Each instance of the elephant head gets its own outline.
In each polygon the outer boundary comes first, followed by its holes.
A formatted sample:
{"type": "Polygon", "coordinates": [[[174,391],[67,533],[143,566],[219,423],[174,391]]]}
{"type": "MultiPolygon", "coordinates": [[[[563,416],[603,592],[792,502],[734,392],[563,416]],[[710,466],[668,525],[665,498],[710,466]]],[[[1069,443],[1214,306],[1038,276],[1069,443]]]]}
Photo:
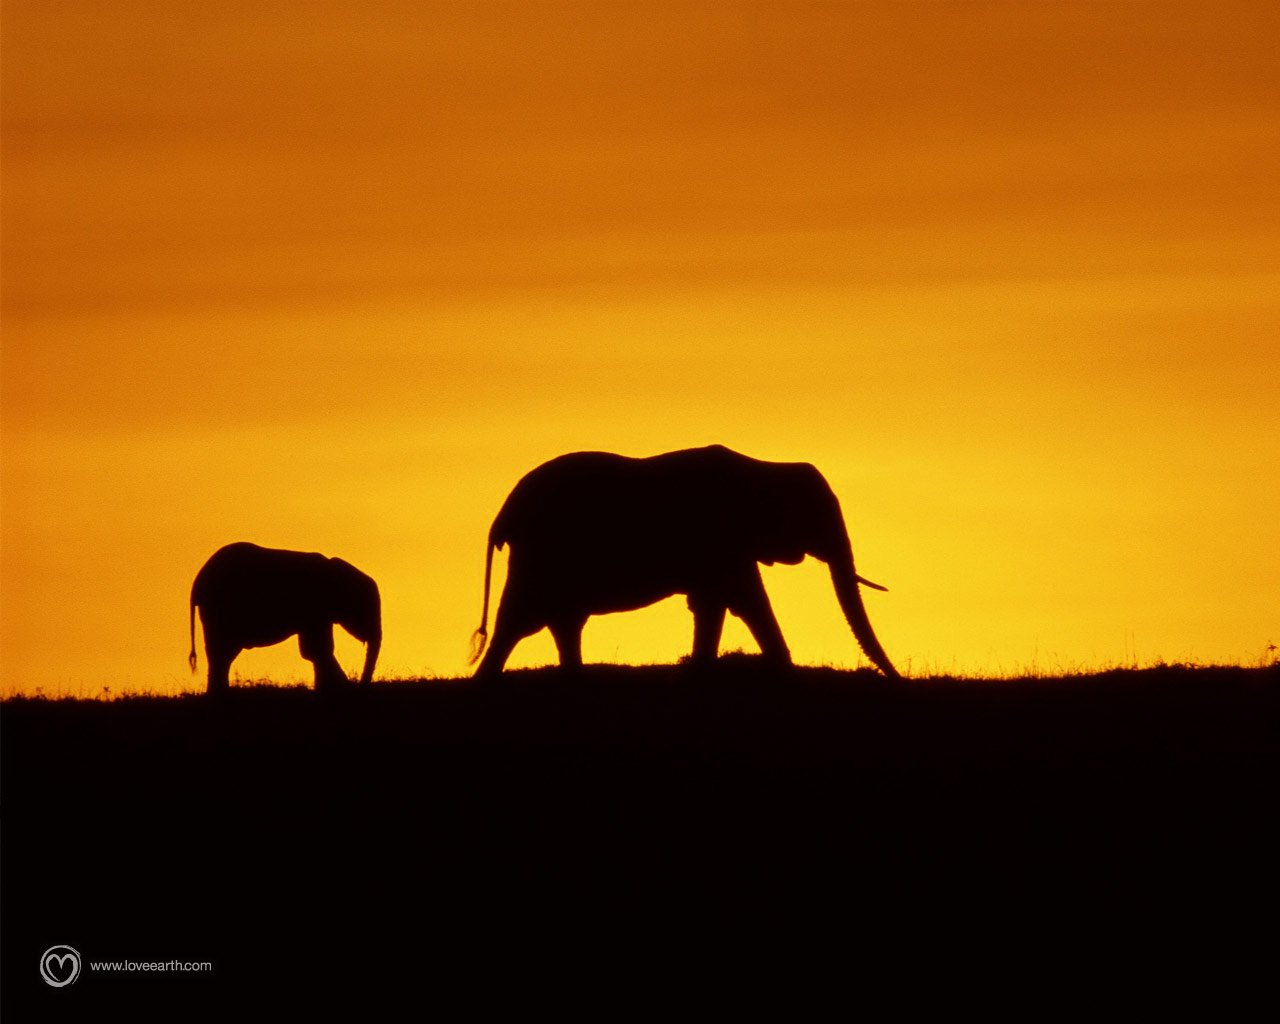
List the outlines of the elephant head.
{"type": "Polygon", "coordinates": [[[492,524],[486,561],[482,621],[473,639],[473,661],[484,653],[477,675],[499,674],[517,641],[547,627],[556,643],[563,666],[581,664],[581,631],[589,615],[636,609],[675,594],[685,594],[694,617],[694,661],[709,661],[716,657],[726,612],[732,612],[745,622],[768,659],[790,664],[790,654],[764,590],[758,564],[796,564],[811,555],[828,564],[840,606],[863,651],[887,677],[899,677],[870,626],[859,586],[885,589],[858,576],[839,502],[821,474],[809,464],[764,462],[717,445],[637,459],[601,452],[571,453],[537,467],[517,484],[492,524]],[[488,645],[487,620],[493,550],[510,545],[510,557],[492,645],[488,645]]]}
{"type": "Polygon", "coordinates": [[[856,572],[850,540],[838,498],[820,472],[808,463],[756,463],[762,471],[750,473],[742,506],[744,545],[752,549],[758,562],[765,564],[799,564],[807,555],[827,564],[838,602],[857,642],[869,660],[889,678],[901,678],[874,633],[862,601],[860,585],[886,592],[887,588],[864,578],[856,572]]]}
{"type": "Polygon", "coordinates": [[[363,685],[370,682],[379,656],[382,639],[381,609],[380,592],[374,580],[343,559],[331,557],[328,561],[333,572],[330,580],[333,621],[366,646],[365,659],[359,682],[363,685]]]}

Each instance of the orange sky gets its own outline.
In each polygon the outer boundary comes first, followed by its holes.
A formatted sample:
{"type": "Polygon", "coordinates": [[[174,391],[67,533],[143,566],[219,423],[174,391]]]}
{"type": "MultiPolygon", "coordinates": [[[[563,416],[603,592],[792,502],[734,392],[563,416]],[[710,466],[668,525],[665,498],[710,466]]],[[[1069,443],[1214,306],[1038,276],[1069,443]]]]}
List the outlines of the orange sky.
{"type": "MultiPolygon", "coordinates": [[[[641,455],[718,441],[757,457],[814,461],[843,499],[860,571],[892,588],[866,600],[889,656],[905,672],[1091,668],[1137,657],[1254,663],[1280,635],[1280,416],[1275,396],[1280,330],[1280,13],[1273,3],[489,4],[267,2],[62,4],[5,0],[3,16],[3,338],[0,349],[0,692],[197,688],[186,667],[186,598],[193,573],[217,546],[236,539],[343,555],[382,583],[387,634],[379,674],[459,674],[479,614],[485,533],[519,475],[554,454],[591,447],[641,455]]],[[[778,618],[800,662],[859,663],[821,565],[766,570],[778,618]]],[[[672,601],[645,612],[591,621],[584,640],[588,660],[675,660],[692,642],[689,613],[672,601]]],[[[241,676],[304,679],[307,667],[292,645],[241,657],[241,676]]],[[[522,644],[512,665],[553,659],[546,636],[522,644]]],[[[348,669],[359,668],[354,640],[338,651],[348,669]]],[[[736,623],[725,646],[752,646],[736,623]]]]}

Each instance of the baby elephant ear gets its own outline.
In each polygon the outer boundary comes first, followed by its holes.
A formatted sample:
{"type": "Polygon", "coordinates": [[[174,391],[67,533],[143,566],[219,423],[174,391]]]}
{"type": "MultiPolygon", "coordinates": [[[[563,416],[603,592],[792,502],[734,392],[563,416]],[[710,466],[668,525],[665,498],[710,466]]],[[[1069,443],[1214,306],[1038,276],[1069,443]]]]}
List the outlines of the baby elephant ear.
{"type": "Polygon", "coordinates": [[[376,583],[362,571],[342,558],[334,557],[329,559],[330,567],[343,579],[344,585],[350,581],[367,581],[376,588],[376,583]]]}

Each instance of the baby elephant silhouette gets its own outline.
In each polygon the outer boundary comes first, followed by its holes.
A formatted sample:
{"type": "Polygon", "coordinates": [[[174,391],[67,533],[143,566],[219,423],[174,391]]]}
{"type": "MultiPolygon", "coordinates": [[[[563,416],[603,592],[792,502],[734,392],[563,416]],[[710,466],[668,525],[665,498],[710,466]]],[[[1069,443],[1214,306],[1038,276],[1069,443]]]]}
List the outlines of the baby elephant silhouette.
{"type": "Polygon", "coordinates": [[[267,548],[244,542],[226,545],[213,554],[196,575],[190,595],[191,643],[189,662],[192,672],[196,670],[195,613],[199,608],[208,665],[207,693],[218,694],[229,690],[229,666],[244,649],[270,646],[297,635],[301,656],[314,664],[316,690],[333,690],[349,683],[334,655],[333,625],[338,624],[367,647],[360,683],[369,683],[380,651],[382,635],[380,593],[374,580],[347,562],[319,554],[267,548]]]}

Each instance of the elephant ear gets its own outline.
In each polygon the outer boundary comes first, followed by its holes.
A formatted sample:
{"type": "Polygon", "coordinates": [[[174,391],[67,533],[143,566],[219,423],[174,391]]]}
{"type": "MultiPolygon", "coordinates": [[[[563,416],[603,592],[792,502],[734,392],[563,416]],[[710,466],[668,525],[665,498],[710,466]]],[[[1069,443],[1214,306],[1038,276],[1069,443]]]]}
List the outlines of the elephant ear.
{"type": "Polygon", "coordinates": [[[831,504],[834,498],[825,480],[814,466],[803,463],[769,464],[769,471],[760,476],[749,504],[755,511],[753,542],[757,561],[767,565],[776,563],[794,565],[803,561],[807,555],[816,554],[826,546],[831,520],[831,504]]]}
{"type": "Polygon", "coordinates": [[[376,590],[376,584],[371,577],[344,559],[337,557],[333,557],[328,560],[337,577],[341,579],[344,590],[350,591],[357,581],[371,587],[376,590]]]}

